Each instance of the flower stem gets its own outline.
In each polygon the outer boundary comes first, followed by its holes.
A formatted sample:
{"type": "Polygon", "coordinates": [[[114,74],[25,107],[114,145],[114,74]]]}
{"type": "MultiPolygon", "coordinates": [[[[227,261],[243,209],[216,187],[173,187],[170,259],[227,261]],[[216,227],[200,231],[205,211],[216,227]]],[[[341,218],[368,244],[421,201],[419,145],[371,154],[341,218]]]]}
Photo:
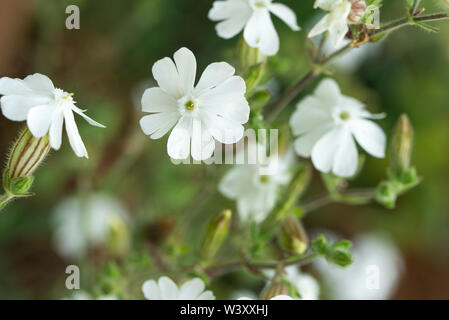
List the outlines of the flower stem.
{"type": "MultiPolygon", "coordinates": [[[[272,122],[283,109],[287,105],[304,89],[309,82],[318,76],[321,72],[316,66],[300,79],[290,88],[286,90],[283,94],[267,107],[265,116],[266,122],[272,122]]],[[[405,17],[389,23],[374,32],[371,36],[378,35],[387,32],[391,32],[399,29],[405,26],[412,25],[416,22],[433,21],[448,19],[449,15],[446,13],[439,13],[435,14],[432,14],[415,17],[405,17]]],[[[324,66],[328,64],[337,57],[352,49],[351,45],[348,44],[320,61],[317,65],[324,66]]]]}
{"type": "Polygon", "coordinates": [[[15,199],[13,198],[15,197],[10,195],[6,193],[0,196],[0,212],[11,200],[15,199]]]}

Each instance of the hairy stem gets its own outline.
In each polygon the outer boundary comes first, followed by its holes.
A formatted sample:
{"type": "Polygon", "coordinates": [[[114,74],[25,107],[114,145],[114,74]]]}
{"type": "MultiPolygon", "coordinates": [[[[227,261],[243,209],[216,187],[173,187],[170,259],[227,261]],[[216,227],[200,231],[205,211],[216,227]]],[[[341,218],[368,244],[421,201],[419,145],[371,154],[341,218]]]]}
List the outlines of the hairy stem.
{"type": "MultiPolygon", "coordinates": [[[[269,122],[273,121],[283,108],[291,102],[306,86],[309,82],[318,76],[321,72],[318,68],[314,68],[300,79],[290,88],[285,91],[281,96],[268,106],[266,110],[265,119],[269,122]]],[[[433,21],[441,20],[449,18],[448,14],[444,13],[438,13],[436,14],[432,14],[415,17],[407,17],[388,23],[384,26],[374,32],[371,36],[378,35],[387,32],[391,32],[399,29],[405,26],[412,25],[416,22],[433,21]]],[[[351,45],[348,44],[320,61],[318,65],[324,66],[328,64],[337,57],[343,54],[351,49],[351,45]]]]}
{"type": "Polygon", "coordinates": [[[14,197],[8,194],[4,194],[0,196],[0,210],[2,210],[10,201],[14,199],[14,197]]]}

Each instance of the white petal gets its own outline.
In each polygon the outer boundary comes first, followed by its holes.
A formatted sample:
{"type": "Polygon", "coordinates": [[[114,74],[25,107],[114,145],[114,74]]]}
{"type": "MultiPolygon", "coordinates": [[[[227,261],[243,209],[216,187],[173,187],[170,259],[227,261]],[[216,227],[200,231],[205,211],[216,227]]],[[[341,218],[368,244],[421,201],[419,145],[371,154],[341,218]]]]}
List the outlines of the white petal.
{"type": "Polygon", "coordinates": [[[193,119],[192,125],[191,152],[193,158],[200,161],[205,160],[211,157],[214,151],[215,147],[215,142],[212,136],[208,131],[202,124],[199,119],[193,119]]]}
{"type": "Polygon", "coordinates": [[[164,300],[177,300],[178,298],[178,289],[177,285],[169,278],[164,276],[160,278],[159,279],[158,284],[160,289],[161,297],[164,300]]]}
{"type": "Polygon", "coordinates": [[[276,31],[268,11],[263,11],[262,14],[260,29],[261,29],[260,42],[259,48],[260,52],[268,56],[272,56],[276,54],[279,50],[279,37],[276,31]]]}
{"type": "Polygon", "coordinates": [[[344,39],[346,35],[349,30],[349,28],[346,22],[345,23],[335,24],[330,27],[329,30],[330,37],[334,46],[338,47],[344,39]]]}
{"type": "Polygon", "coordinates": [[[178,99],[184,94],[181,90],[182,86],[180,82],[179,76],[174,62],[170,58],[166,57],[154,63],[152,70],[153,76],[157,82],[160,88],[168,94],[172,96],[176,99],[178,99]]]}
{"type": "Polygon", "coordinates": [[[385,156],[386,138],[385,134],[379,126],[373,122],[368,120],[358,119],[350,122],[352,132],[360,146],[373,156],[379,158],[384,158],[385,156]]]}
{"type": "Polygon", "coordinates": [[[330,78],[327,78],[322,80],[316,89],[313,95],[320,101],[322,108],[327,108],[330,113],[334,106],[338,105],[342,97],[339,87],[336,81],[330,78]]]}
{"type": "Polygon", "coordinates": [[[52,124],[51,122],[49,134],[50,142],[51,147],[55,150],[59,150],[60,146],[61,146],[62,140],[63,123],[64,119],[63,112],[61,111],[57,111],[53,113],[52,124]]]}
{"type": "Polygon", "coordinates": [[[162,299],[160,291],[156,281],[152,280],[148,280],[147,282],[146,280],[142,286],[142,290],[144,295],[147,300],[160,300],[162,299]]]}
{"type": "Polygon", "coordinates": [[[180,85],[184,93],[188,93],[193,89],[196,75],[196,71],[197,65],[195,57],[193,52],[184,47],[175,52],[174,56],[174,60],[177,68],[179,77],[180,85]]]}
{"type": "Polygon", "coordinates": [[[330,25],[330,21],[329,20],[330,16],[331,15],[327,14],[315,25],[309,33],[307,37],[312,38],[328,30],[328,29],[330,25]]]}
{"type": "Polygon", "coordinates": [[[184,283],[180,289],[179,298],[181,300],[194,300],[203,292],[205,288],[205,284],[204,283],[201,279],[197,278],[191,280],[184,283]]]}
{"type": "Polygon", "coordinates": [[[335,154],[339,141],[341,133],[342,128],[334,128],[323,136],[315,145],[312,151],[312,161],[316,169],[322,172],[327,173],[331,171],[334,161],[335,154]]]}
{"type": "Polygon", "coordinates": [[[146,135],[150,135],[151,139],[156,139],[160,138],[166,134],[176,123],[179,119],[180,116],[178,112],[165,112],[161,113],[151,114],[143,117],[140,121],[140,125],[143,131],[146,135]]]}
{"type": "Polygon", "coordinates": [[[248,122],[250,110],[248,102],[244,96],[246,89],[246,85],[243,79],[237,76],[233,76],[212,89],[204,92],[198,99],[200,104],[207,112],[215,114],[235,122],[242,124],[248,122]]]}
{"type": "Polygon", "coordinates": [[[3,115],[10,120],[15,121],[23,121],[27,119],[28,113],[30,109],[37,106],[44,105],[48,103],[49,99],[43,97],[33,96],[5,95],[1,98],[0,102],[3,115]]]}
{"type": "Polygon", "coordinates": [[[276,296],[270,299],[271,300],[295,300],[291,297],[286,295],[279,295],[277,296],[276,296]]]}
{"type": "Polygon", "coordinates": [[[211,291],[207,291],[203,292],[200,296],[198,296],[196,300],[215,300],[215,297],[211,291]]]}
{"type": "Polygon", "coordinates": [[[228,79],[234,75],[235,71],[234,67],[229,64],[225,62],[219,62],[217,63],[213,63],[207,66],[207,67],[202,74],[200,79],[195,89],[195,93],[199,94],[204,90],[209,89],[218,85],[224,82],[228,79]]]}
{"type": "Polygon", "coordinates": [[[4,78],[0,78],[0,95],[27,95],[32,94],[32,91],[24,81],[20,79],[14,79],[7,77],[2,77],[4,78]]]}
{"type": "Polygon", "coordinates": [[[226,119],[218,115],[203,111],[201,115],[203,122],[207,127],[209,131],[215,139],[222,143],[227,144],[232,144],[237,142],[243,137],[244,133],[244,127],[239,123],[230,119],[226,119]]]}
{"type": "Polygon", "coordinates": [[[246,188],[246,183],[247,169],[245,165],[236,165],[228,171],[222,179],[220,183],[218,188],[221,193],[227,198],[234,199],[238,198],[246,188]]]}
{"type": "Polygon", "coordinates": [[[296,31],[300,30],[300,28],[297,23],[297,19],[295,13],[288,7],[280,3],[271,3],[269,7],[270,11],[277,16],[287,24],[292,30],[296,31]]]}
{"type": "Polygon", "coordinates": [[[64,113],[65,125],[70,144],[73,150],[78,157],[83,157],[88,158],[88,154],[80,135],[74,118],[72,110],[66,109],[62,112],[64,113]]]}
{"type": "Polygon", "coordinates": [[[192,128],[192,117],[182,117],[171,133],[168,140],[167,146],[167,150],[170,157],[174,159],[185,159],[189,156],[190,150],[190,143],[192,128]]]}
{"type": "Polygon", "coordinates": [[[312,152],[313,148],[320,138],[330,130],[330,126],[322,126],[308,132],[302,135],[297,139],[295,140],[294,145],[295,150],[298,155],[306,158],[310,157],[312,152]]]}
{"type": "Polygon", "coordinates": [[[52,93],[55,88],[52,81],[46,76],[38,73],[32,75],[30,75],[25,78],[24,81],[31,89],[45,93],[49,94],[52,93]]]}
{"type": "Polygon", "coordinates": [[[142,111],[147,112],[158,112],[177,111],[177,101],[171,96],[158,87],[153,87],[155,88],[150,88],[145,91],[142,97],[142,111]]]}
{"type": "Polygon", "coordinates": [[[106,128],[105,126],[97,122],[91,118],[86,115],[85,115],[84,111],[75,106],[72,106],[72,110],[76,113],[84,118],[90,125],[102,128],[106,128]]]}
{"type": "Polygon", "coordinates": [[[40,138],[47,134],[50,126],[55,108],[53,105],[45,105],[41,106],[38,106],[31,109],[28,114],[27,121],[28,128],[35,137],[40,138]]]}
{"type": "Polygon", "coordinates": [[[345,128],[341,132],[337,149],[335,153],[335,157],[332,171],[336,176],[345,177],[349,177],[353,176],[356,172],[358,164],[358,154],[357,149],[349,128],[345,128]]]}
{"type": "Polygon", "coordinates": [[[345,0],[316,0],[314,5],[314,9],[318,7],[324,10],[330,11],[345,0]]]}
{"type": "Polygon", "coordinates": [[[307,96],[298,104],[297,109],[293,114],[290,120],[290,125],[292,129],[294,135],[299,135],[315,129],[328,123],[333,121],[331,114],[327,110],[323,105],[320,100],[313,96],[307,96]]]}
{"type": "Polygon", "coordinates": [[[244,38],[248,45],[255,48],[259,47],[260,41],[261,28],[260,23],[262,15],[259,13],[254,12],[246,25],[244,31],[244,38]]]}
{"type": "Polygon", "coordinates": [[[244,13],[248,15],[252,12],[252,10],[247,0],[233,0],[229,1],[215,1],[211,9],[208,14],[208,18],[213,21],[218,21],[228,19],[240,14],[244,13]]]}
{"type": "Polygon", "coordinates": [[[229,19],[223,21],[217,24],[215,28],[218,35],[220,37],[224,39],[229,39],[235,36],[241,32],[245,26],[249,18],[245,17],[237,16],[236,17],[229,19]]]}

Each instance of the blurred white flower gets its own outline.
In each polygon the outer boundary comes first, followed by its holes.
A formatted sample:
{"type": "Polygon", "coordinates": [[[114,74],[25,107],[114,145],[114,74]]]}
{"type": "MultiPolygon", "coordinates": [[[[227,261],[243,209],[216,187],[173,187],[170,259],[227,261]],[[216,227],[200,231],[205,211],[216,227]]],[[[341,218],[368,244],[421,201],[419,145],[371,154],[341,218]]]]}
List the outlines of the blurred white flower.
{"type": "Polygon", "coordinates": [[[313,94],[304,98],[298,105],[290,120],[290,125],[295,136],[299,136],[294,145],[296,153],[303,157],[311,157],[314,165],[319,171],[326,173],[331,172],[338,176],[345,177],[350,177],[355,174],[358,164],[358,151],[354,139],[355,138],[361,147],[376,158],[383,158],[385,154],[386,136],[380,127],[369,119],[379,119],[384,115],[375,115],[368,112],[362,103],[353,98],[342,95],[337,83],[331,79],[324,79],[319,85],[313,94]]]}
{"type": "Polygon", "coordinates": [[[126,224],[129,216],[126,210],[115,198],[109,196],[98,194],[84,198],[73,197],[63,201],[56,207],[53,218],[54,230],[54,244],[58,252],[63,256],[70,259],[75,259],[83,256],[87,253],[88,249],[103,245],[105,244],[116,226],[126,224]]]}
{"type": "Polygon", "coordinates": [[[245,96],[246,87],[245,82],[241,77],[234,75],[235,69],[225,62],[213,63],[207,66],[195,88],[194,84],[196,75],[196,60],[192,52],[186,48],[180,48],[174,55],[174,62],[167,57],[156,62],[153,67],[153,75],[160,87],[147,89],[142,98],[142,110],[151,114],[143,117],[140,122],[142,130],[153,139],[159,139],[174,127],[169,137],[167,147],[169,156],[174,159],[186,159],[190,153],[195,160],[204,160],[211,157],[215,148],[215,140],[225,144],[232,144],[237,142],[243,137],[244,129],[243,125],[249,120],[249,106],[245,96]]]}
{"type": "Polygon", "coordinates": [[[95,299],[87,292],[86,292],[82,290],[77,290],[72,296],[67,298],[63,298],[63,300],[119,300],[116,296],[110,295],[108,295],[100,296],[95,299]]]}
{"type": "Polygon", "coordinates": [[[274,27],[270,14],[271,12],[282,20],[294,31],[301,30],[297,23],[296,15],[291,9],[284,5],[279,3],[273,3],[272,0],[227,0],[225,1],[215,1],[212,8],[209,12],[209,18],[213,21],[222,21],[216,25],[217,34],[224,39],[228,39],[233,37],[244,30],[244,38],[248,45],[254,48],[258,48],[262,54],[269,56],[275,55],[279,49],[279,37],[274,27]]]}
{"type": "MultiPolygon", "coordinates": [[[[275,206],[280,187],[288,184],[291,178],[290,168],[294,160],[294,154],[289,150],[283,156],[272,155],[268,158],[264,159],[259,158],[256,164],[237,164],[225,174],[219,185],[219,191],[226,197],[237,201],[237,206],[240,217],[243,221],[252,220],[257,223],[261,222],[266,218],[268,214],[275,206]],[[266,175],[260,174],[268,167],[271,175],[266,175]]],[[[265,150],[264,146],[252,144],[248,146],[249,152],[254,154],[254,149],[261,148],[265,150]]]]}
{"type": "Polygon", "coordinates": [[[351,300],[359,299],[362,300],[381,300],[391,298],[398,284],[403,264],[399,251],[391,240],[384,235],[372,234],[365,234],[354,239],[352,250],[354,258],[354,263],[347,267],[343,268],[332,265],[323,260],[317,260],[314,264],[321,275],[329,290],[330,297],[334,299],[351,300]]]}
{"type": "MultiPolygon", "coordinates": [[[[320,288],[318,283],[316,279],[310,275],[301,272],[297,266],[290,266],[285,269],[285,277],[291,284],[295,286],[301,297],[300,300],[318,300],[320,293],[320,288]]],[[[264,272],[268,277],[274,277],[274,270],[269,270],[264,272]]]]}
{"type": "Polygon", "coordinates": [[[309,33],[309,39],[324,32],[328,31],[331,39],[335,47],[340,45],[349,29],[348,24],[353,23],[357,23],[365,15],[366,5],[364,0],[316,0],[314,8],[318,7],[326,11],[329,11],[312,29],[309,33]]]}
{"type": "Polygon", "coordinates": [[[147,300],[215,300],[215,297],[211,291],[205,291],[205,284],[200,278],[196,278],[186,282],[179,288],[170,278],[164,276],[159,278],[158,282],[151,280],[145,281],[142,287],[143,294],[147,300]]]}
{"type": "MultiPolygon", "coordinates": [[[[295,300],[291,297],[286,295],[279,295],[277,296],[276,296],[270,299],[271,300],[295,300]]],[[[242,297],[237,300],[257,300],[259,299],[255,299],[248,297],[242,297]]]]}
{"type": "Polygon", "coordinates": [[[75,106],[73,95],[54,87],[53,83],[47,76],[40,74],[34,74],[26,77],[24,80],[5,77],[0,79],[0,95],[4,95],[1,99],[1,108],[5,117],[14,121],[27,121],[28,128],[35,137],[40,138],[49,133],[50,144],[53,149],[57,150],[61,147],[63,126],[64,122],[70,144],[75,153],[79,157],[89,157],[76,125],[73,113],[76,113],[81,116],[91,125],[104,128],[104,126],[93,120],[84,114],[84,111],[75,106]]]}

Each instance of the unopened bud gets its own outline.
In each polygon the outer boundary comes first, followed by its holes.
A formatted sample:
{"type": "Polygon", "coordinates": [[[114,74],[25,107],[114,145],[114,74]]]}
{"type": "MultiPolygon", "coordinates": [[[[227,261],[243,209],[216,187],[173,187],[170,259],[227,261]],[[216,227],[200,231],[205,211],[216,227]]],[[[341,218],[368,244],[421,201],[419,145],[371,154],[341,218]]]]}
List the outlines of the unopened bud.
{"type": "Polygon", "coordinates": [[[240,65],[243,70],[246,70],[251,67],[255,65],[257,65],[266,62],[267,57],[261,53],[259,49],[257,48],[250,47],[246,42],[244,38],[242,37],[239,44],[239,55],[240,65]]]}
{"type": "Polygon", "coordinates": [[[28,191],[31,187],[33,180],[32,174],[40,165],[48,154],[50,147],[48,135],[41,138],[37,138],[33,136],[26,126],[21,132],[18,138],[12,147],[4,174],[4,188],[8,194],[16,196],[22,196],[28,194],[28,191]]]}
{"type": "Polygon", "coordinates": [[[410,167],[411,158],[413,145],[413,128],[407,115],[403,114],[399,119],[394,130],[393,137],[391,145],[391,157],[390,161],[391,169],[396,175],[400,175],[407,171],[410,167]]]}
{"type": "Polygon", "coordinates": [[[284,221],[280,234],[280,241],[283,247],[288,250],[300,255],[304,254],[307,249],[308,245],[308,240],[307,235],[302,225],[299,220],[295,217],[291,215],[284,221]]]}
{"type": "Polygon", "coordinates": [[[365,0],[350,0],[351,4],[351,10],[348,17],[348,21],[351,23],[357,23],[364,17],[367,8],[365,0]]]}
{"type": "Polygon", "coordinates": [[[274,280],[269,286],[265,288],[261,296],[262,300],[269,300],[273,298],[278,296],[283,295],[289,296],[290,295],[288,286],[280,279],[278,280],[274,280]]]}
{"type": "Polygon", "coordinates": [[[225,210],[219,214],[211,220],[207,228],[205,236],[203,240],[202,249],[202,253],[205,258],[213,258],[220,248],[227,235],[229,231],[231,220],[232,212],[229,210],[225,210]]]}

